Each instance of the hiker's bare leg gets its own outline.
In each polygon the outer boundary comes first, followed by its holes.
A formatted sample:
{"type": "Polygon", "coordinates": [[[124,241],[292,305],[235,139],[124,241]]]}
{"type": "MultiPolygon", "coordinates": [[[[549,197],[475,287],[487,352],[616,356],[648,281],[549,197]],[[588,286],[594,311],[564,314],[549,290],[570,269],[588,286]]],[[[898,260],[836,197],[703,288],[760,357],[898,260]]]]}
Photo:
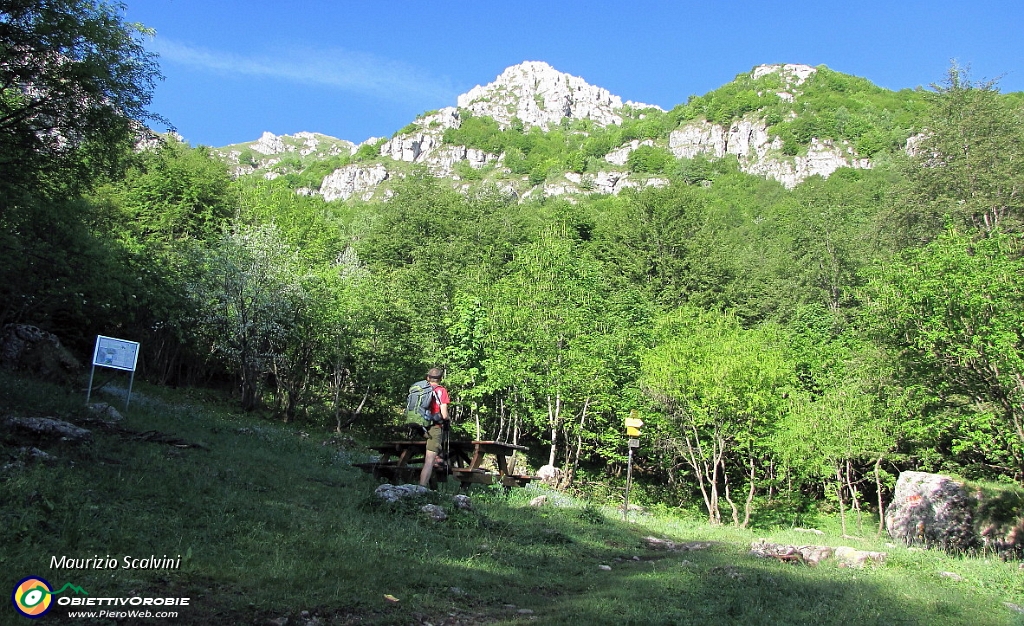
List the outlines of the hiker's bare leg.
{"type": "Polygon", "coordinates": [[[425,454],[423,467],[420,474],[419,484],[424,487],[429,487],[430,479],[432,474],[434,462],[438,453],[428,450],[425,454]]]}

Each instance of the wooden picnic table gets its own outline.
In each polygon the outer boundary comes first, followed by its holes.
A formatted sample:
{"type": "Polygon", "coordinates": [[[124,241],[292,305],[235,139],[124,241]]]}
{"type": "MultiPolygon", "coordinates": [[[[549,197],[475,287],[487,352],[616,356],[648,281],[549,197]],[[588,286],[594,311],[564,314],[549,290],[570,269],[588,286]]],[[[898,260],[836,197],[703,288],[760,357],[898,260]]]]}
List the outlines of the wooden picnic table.
{"type": "MultiPolygon", "coordinates": [[[[507,458],[517,451],[527,451],[528,447],[497,441],[452,441],[448,444],[449,453],[447,473],[443,468],[436,468],[432,476],[432,485],[435,480],[446,481],[448,472],[459,481],[464,489],[473,484],[493,484],[497,482],[507,487],[527,485],[534,477],[527,475],[510,473],[507,458]],[[494,456],[497,473],[481,468],[487,456],[494,456]]],[[[393,441],[370,447],[380,453],[380,458],[377,462],[353,464],[378,478],[414,482],[418,479],[426,451],[426,440],[393,441]]]]}

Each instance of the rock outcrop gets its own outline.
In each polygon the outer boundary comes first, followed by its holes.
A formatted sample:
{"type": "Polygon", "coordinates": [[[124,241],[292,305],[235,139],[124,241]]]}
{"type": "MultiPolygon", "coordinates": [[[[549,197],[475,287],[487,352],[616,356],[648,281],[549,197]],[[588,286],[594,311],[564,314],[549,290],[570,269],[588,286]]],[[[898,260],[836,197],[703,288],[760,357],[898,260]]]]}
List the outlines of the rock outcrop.
{"type": "Polygon", "coordinates": [[[476,170],[498,159],[498,157],[480,150],[457,145],[445,145],[442,140],[442,133],[434,131],[428,131],[407,135],[400,135],[384,143],[380,150],[381,155],[397,161],[425,164],[433,175],[438,177],[455,178],[455,164],[463,161],[476,170]]]}
{"type": "Polygon", "coordinates": [[[591,85],[581,78],[560,72],[544,62],[528,61],[508,68],[488,85],[475,87],[457,98],[458,107],[469,111],[478,116],[491,116],[504,128],[510,127],[513,118],[518,118],[526,127],[537,126],[545,130],[561,123],[562,119],[589,119],[599,126],[622,123],[621,111],[625,105],[637,109],[658,107],[637,103],[626,103],[605,89],[591,85]]]}
{"type": "Polygon", "coordinates": [[[972,503],[963,483],[946,476],[921,472],[902,472],[897,482],[893,501],[886,512],[885,519],[887,529],[891,537],[909,543],[920,543],[937,545],[947,549],[970,549],[978,546],[978,540],[973,527],[972,503]]]}
{"type": "Polygon", "coordinates": [[[269,131],[265,131],[260,138],[252,144],[251,149],[262,154],[267,155],[278,154],[286,152],[286,147],[281,139],[269,131]]]}
{"type": "MultiPolygon", "coordinates": [[[[234,164],[235,175],[260,174],[269,179],[294,172],[295,155],[315,158],[345,153],[352,154],[367,144],[379,147],[380,156],[397,162],[424,165],[432,176],[453,180],[453,185],[467,193],[477,179],[511,186],[520,198],[598,193],[615,195],[624,189],[665,184],[664,179],[637,177],[624,171],[630,154],[640,146],[666,148],[678,159],[736,157],[743,172],[776,180],[790,189],[812,176],[827,177],[842,167],[869,169],[872,161],[857,154],[850,142],[814,139],[797,154],[784,149],[782,140],[771,132],[762,112],[754,111],[725,125],[696,119],[658,139],[633,139],[603,156],[612,171],[591,172],[585,177],[569,172],[564,179],[533,187],[527,179],[516,180],[504,166],[504,155],[443,142],[445,129],[460,128],[468,115],[491,117],[506,130],[515,123],[547,131],[568,121],[587,120],[597,127],[622,124],[626,115],[644,115],[643,109],[661,109],[655,106],[629,102],[574,75],[559,72],[545,62],[529,61],[507,68],[489,84],[477,86],[457,98],[457,105],[425,114],[387,141],[371,138],[359,145],[312,133],[278,136],[266,131],[256,142],[221,149],[220,154],[234,164]],[[458,183],[466,165],[476,170],[495,165],[493,172],[465,177],[471,181],[458,183]]],[[[319,192],[326,200],[383,198],[376,186],[403,171],[386,165],[348,165],[325,178],[319,192]]],[[[819,70],[801,64],[774,64],[755,67],[748,76],[762,86],[757,96],[770,98],[772,93],[785,103],[799,103],[806,82],[819,70]]],[[[299,193],[309,194],[317,192],[304,187],[299,193]]]]}
{"type": "Polygon", "coordinates": [[[71,384],[84,368],[71,352],[64,347],[56,336],[31,325],[17,324],[6,324],[0,333],[0,367],[29,372],[45,380],[58,383],[71,384]]]}
{"type": "Polygon", "coordinates": [[[367,166],[356,164],[351,164],[336,170],[324,178],[320,190],[325,200],[331,201],[340,199],[344,200],[353,197],[358,197],[364,200],[370,200],[374,195],[378,185],[389,177],[389,171],[381,164],[375,164],[367,166]]]}
{"type": "Polygon", "coordinates": [[[53,441],[57,440],[78,443],[88,441],[93,437],[91,431],[56,418],[42,417],[9,417],[1,423],[11,432],[37,440],[53,441]]]}
{"type": "Polygon", "coordinates": [[[816,175],[827,177],[841,167],[868,169],[872,166],[869,159],[858,157],[849,144],[813,139],[805,155],[786,156],[782,152],[782,141],[776,136],[771,136],[764,120],[752,115],[732,123],[729,128],[701,120],[693,122],[672,132],[669,137],[669,148],[677,158],[692,158],[701,155],[719,159],[731,154],[737,157],[741,171],[777,180],[788,188],[793,188],[808,177],[816,175]]]}

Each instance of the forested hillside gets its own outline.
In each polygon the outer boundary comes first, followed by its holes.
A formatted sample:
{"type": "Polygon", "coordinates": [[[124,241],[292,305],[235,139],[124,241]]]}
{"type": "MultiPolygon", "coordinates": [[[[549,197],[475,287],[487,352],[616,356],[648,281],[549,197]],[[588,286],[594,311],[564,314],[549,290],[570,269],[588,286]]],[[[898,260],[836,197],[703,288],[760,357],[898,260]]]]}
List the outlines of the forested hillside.
{"type": "Polygon", "coordinates": [[[141,32],[101,6],[68,0],[45,12],[25,2],[0,12],[0,164],[0,325],[22,322],[51,332],[84,357],[98,333],[141,342],[140,376],[158,384],[223,388],[245,409],[310,428],[380,430],[398,425],[407,386],[432,365],[446,369],[457,429],[475,437],[514,440],[541,451],[532,462],[560,467],[565,487],[597,492],[621,483],[626,453],[623,418],[635,412],[646,423],[634,470],[643,499],[702,509],[711,521],[746,525],[761,519],[787,519],[829,500],[843,509],[878,506],[901,469],[939,470],[969,477],[1024,483],[1024,169],[1024,98],[975,81],[956,65],[933,88],[892,92],[821,66],[795,83],[784,71],[740,74],[734,82],[668,110],[622,107],[617,123],[565,118],[550,129],[463,112],[456,127],[431,111],[394,136],[357,147],[334,141],[329,150],[266,166],[249,147],[219,151],[144,132],[158,61],[140,45],[141,32]],[[379,192],[329,201],[319,187],[338,170],[391,167],[379,192]],[[755,157],[686,138],[743,126],[764,124],[764,154],[755,157]],[[396,143],[422,136],[460,156],[445,166],[389,157],[396,143]],[[797,180],[800,160],[836,149],[850,165],[797,180]],[[613,172],[631,185],[600,186],[613,172]],[[234,176],[241,161],[253,175],[234,176]]]}

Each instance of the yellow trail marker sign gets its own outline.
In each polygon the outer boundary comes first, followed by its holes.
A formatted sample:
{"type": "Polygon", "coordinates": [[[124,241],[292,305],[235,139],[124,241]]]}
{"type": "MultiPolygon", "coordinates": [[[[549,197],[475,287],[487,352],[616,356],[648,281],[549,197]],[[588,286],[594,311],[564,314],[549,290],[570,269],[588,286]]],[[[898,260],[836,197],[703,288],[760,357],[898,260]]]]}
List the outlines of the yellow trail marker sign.
{"type": "Polygon", "coordinates": [[[625,418],[625,426],[628,428],[638,428],[643,427],[644,423],[641,419],[632,417],[625,418]]]}
{"type": "Polygon", "coordinates": [[[639,429],[634,427],[627,426],[626,429],[626,435],[635,437],[640,435],[641,433],[639,429]]]}

